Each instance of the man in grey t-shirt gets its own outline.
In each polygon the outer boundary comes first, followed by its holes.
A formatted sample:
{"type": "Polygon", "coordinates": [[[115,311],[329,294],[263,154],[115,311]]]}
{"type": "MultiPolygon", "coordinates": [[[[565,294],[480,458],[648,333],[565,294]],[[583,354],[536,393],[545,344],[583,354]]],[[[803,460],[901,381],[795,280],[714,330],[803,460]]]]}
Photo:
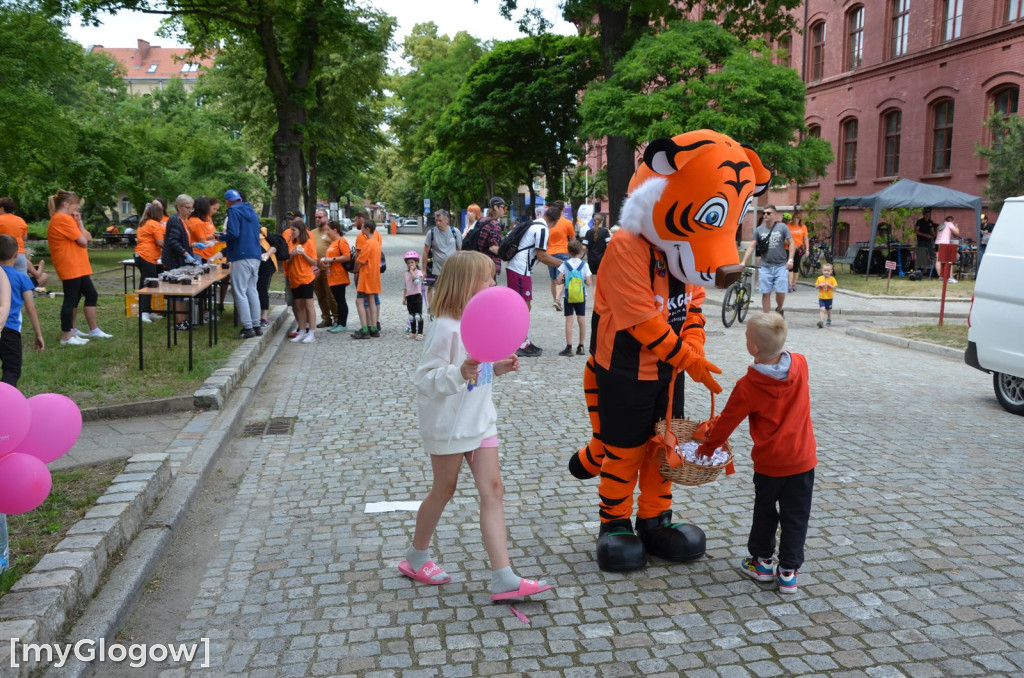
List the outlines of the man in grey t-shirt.
{"type": "Polygon", "coordinates": [[[775,291],[776,301],[776,310],[780,315],[784,315],[783,307],[788,285],[788,271],[793,268],[795,248],[791,234],[785,223],[776,219],[776,209],[774,205],[767,205],[764,210],[761,223],[755,228],[754,236],[743,257],[742,264],[746,265],[755,251],[757,243],[761,240],[767,240],[767,249],[760,260],[759,281],[763,310],[766,314],[771,311],[771,293],[775,291]]]}

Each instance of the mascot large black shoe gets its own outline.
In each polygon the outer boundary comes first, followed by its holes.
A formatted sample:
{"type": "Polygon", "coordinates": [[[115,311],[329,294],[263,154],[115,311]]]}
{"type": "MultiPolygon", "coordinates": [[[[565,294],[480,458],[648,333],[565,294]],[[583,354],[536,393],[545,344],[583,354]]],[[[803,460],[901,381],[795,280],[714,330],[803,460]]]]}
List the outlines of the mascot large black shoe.
{"type": "Polygon", "coordinates": [[[736,231],[758,195],[766,192],[772,176],[754,151],[721,134],[707,129],[651,141],[629,186],[629,194],[619,219],[622,228],[609,240],[597,280],[592,318],[593,348],[584,372],[584,388],[593,436],[569,461],[569,472],[580,480],[599,476],[599,514],[601,521],[596,557],[602,571],[628,571],[645,567],[647,553],[676,563],[701,557],[706,549],[704,532],[696,525],[672,522],[672,484],[659,473],[662,451],[649,444],[657,419],[665,417],[671,383],[673,416],[683,417],[685,379],[673,379],[681,371],[716,394],[722,391],[712,375],[721,371],[705,358],[704,312],[705,286],[726,287],[742,273],[736,246],[736,231]],[[631,529],[636,486],[641,490],[636,505],[636,533],[631,529]]]}

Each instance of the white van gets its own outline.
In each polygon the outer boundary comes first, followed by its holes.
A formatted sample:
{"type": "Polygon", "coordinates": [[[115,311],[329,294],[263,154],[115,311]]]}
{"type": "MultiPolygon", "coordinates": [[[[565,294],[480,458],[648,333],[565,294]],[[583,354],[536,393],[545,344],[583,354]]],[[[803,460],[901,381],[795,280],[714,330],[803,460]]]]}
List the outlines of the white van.
{"type": "Polygon", "coordinates": [[[968,365],[993,374],[994,388],[997,399],[1004,409],[1012,413],[1024,416],[1024,196],[1006,199],[984,254],[978,274],[968,322],[968,345],[964,360],[968,365]]]}

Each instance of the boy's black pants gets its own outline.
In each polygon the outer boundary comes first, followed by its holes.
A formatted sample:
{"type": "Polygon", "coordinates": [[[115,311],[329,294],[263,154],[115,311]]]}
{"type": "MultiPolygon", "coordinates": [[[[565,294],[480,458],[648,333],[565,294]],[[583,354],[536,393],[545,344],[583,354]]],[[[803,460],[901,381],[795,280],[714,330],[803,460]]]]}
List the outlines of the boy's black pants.
{"type": "Polygon", "coordinates": [[[770,559],[775,551],[777,529],[781,526],[778,563],[781,569],[799,570],[804,561],[804,548],[812,500],[814,477],[814,468],[804,473],[781,477],[771,477],[754,472],[753,480],[755,493],[752,524],[748,542],[748,549],[751,556],[770,559]]]}
{"type": "Polygon", "coordinates": [[[0,362],[2,362],[2,375],[0,381],[16,387],[22,371],[22,338],[20,332],[4,327],[0,333],[0,362]]]}

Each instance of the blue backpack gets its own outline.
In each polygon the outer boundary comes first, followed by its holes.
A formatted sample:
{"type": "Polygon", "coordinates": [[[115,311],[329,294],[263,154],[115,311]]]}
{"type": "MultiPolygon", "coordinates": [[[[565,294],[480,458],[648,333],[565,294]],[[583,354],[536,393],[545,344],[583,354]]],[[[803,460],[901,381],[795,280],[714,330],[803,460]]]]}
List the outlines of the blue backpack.
{"type": "Polygon", "coordinates": [[[576,268],[570,267],[565,279],[566,293],[566,301],[571,304],[582,303],[585,301],[585,279],[582,269],[585,264],[581,261],[576,268]]]}

